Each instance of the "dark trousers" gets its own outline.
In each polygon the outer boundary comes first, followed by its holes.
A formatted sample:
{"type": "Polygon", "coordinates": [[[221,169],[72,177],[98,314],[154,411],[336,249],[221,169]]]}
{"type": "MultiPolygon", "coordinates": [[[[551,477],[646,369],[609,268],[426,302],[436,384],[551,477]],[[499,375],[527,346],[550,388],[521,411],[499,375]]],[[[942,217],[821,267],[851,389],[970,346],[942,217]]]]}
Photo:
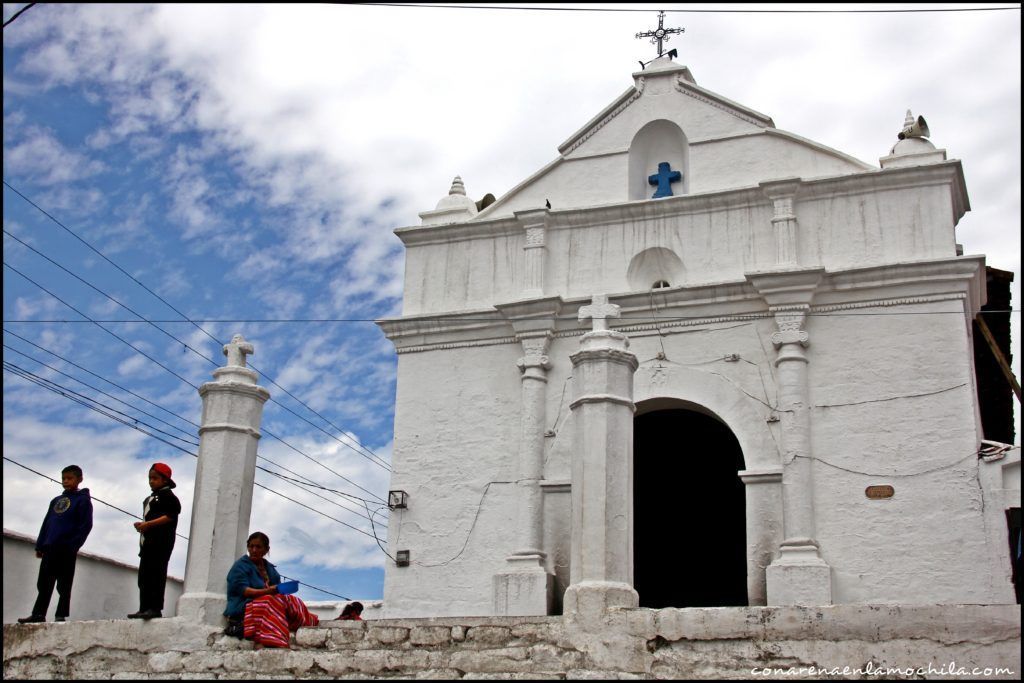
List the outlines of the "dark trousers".
{"type": "Polygon", "coordinates": [[[168,565],[172,548],[144,548],[140,554],[140,560],[138,576],[138,584],[140,591],[140,611],[151,610],[163,611],[168,565]]]}
{"type": "Polygon", "coordinates": [[[70,599],[77,557],[77,550],[64,548],[56,548],[45,551],[41,560],[37,584],[38,596],[32,611],[33,615],[45,616],[48,610],[55,584],[59,597],[55,617],[68,617],[70,610],[70,599]]]}

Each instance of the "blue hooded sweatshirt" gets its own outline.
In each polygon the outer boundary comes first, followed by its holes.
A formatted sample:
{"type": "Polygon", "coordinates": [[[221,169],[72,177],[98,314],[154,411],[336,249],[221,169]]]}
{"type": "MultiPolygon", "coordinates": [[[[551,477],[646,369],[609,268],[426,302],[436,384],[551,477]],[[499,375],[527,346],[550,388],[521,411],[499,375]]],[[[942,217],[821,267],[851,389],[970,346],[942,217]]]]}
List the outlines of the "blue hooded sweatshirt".
{"type": "Polygon", "coordinates": [[[35,549],[42,552],[55,548],[78,550],[84,543],[92,528],[93,522],[93,512],[90,493],[88,487],[70,492],[66,491],[51,501],[40,530],[35,549]]]}

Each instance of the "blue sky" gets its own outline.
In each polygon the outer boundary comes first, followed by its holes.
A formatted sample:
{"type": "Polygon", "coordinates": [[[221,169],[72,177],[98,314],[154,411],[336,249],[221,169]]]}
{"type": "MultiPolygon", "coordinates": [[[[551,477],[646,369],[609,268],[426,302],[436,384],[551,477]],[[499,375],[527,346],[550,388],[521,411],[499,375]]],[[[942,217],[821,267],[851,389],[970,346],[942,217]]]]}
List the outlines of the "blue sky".
{"type": "MultiPolygon", "coordinates": [[[[323,486],[368,499],[387,496],[389,471],[364,455],[390,461],[396,362],[393,348],[371,321],[401,311],[403,250],[392,229],[419,223],[417,212],[432,209],[460,173],[472,198],[501,194],[555,157],[557,146],[633,83],[630,75],[654,48],[632,36],[657,24],[656,13],[556,12],[344,6],[40,5],[31,8],[4,30],[4,180],[192,320],[201,322],[111,323],[104,326],[168,368],[162,368],[91,322],[76,312],[4,267],[4,360],[187,440],[165,438],[192,452],[201,405],[194,386],[210,380],[213,365],[198,354],[223,362],[219,344],[242,332],[257,348],[251,360],[275,400],[264,412],[264,435],[259,454],[323,486]],[[160,418],[161,423],[56,372],[72,374],[160,418]],[[70,365],[68,360],[145,398],[158,408],[70,365]],[[344,319],[354,322],[251,322],[251,320],[344,319]]],[[[669,14],[667,25],[687,28],[670,42],[701,85],[774,118],[776,125],[874,164],[889,151],[908,107],[928,118],[935,144],[963,162],[972,208],[957,231],[966,253],[986,253],[989,264],[1016,273],[1015,308],[1020,294],[1020,9],[997,12],[886,14],[669,14]]],[[[187,536],[195,460],[183,452],[4,371],[4,454],[57,480],[65,463],[81,464],[93,495],[138,515],[147,489],[146,468],[157,459],[172,466],[186,510],[178,531],[187,536]]],[[[262,472],[256,480],[323,513],[319,514],[257,488],[251,527],[271,535],[271,556],[284,573],[343,596],[381,598],[384,556],[372,537],[364,509],[321,490],[327,501],[262,472]]],[[[5,186],[3,229],[151,321],[182,320],[180,315],[5,186]]],[[[134,320],[138,318],[5,234],[4,261],[95,320],[134,320]]],[[[57,485],[4,461],[4,527],[33,536],[57,485]]],[[[138,543],[128,515],[97,504],[96,527],[84,549],[133,563],[138,543]]],[[[184,574],[185,542],[180,539],[170,569],[184,574]]],[[[331,598],[304,587],[305,600],[331,598]]],[[[5,21],[23,5],[4,4],[5,21]]],[[[1015,348],[1019,348],[1019,315],[1013,317],[1015,348]]]]}

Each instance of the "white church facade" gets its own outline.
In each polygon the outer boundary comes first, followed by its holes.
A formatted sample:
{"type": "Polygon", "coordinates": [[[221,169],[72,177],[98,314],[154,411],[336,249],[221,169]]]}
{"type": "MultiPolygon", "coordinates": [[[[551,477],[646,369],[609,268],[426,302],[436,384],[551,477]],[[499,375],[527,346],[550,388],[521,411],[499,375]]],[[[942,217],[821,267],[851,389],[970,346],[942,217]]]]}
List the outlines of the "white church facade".
{"type": "Polygon", "coordinates": [[[770,118],[698,86],[688,69],[662,57],[633,75],[635,84],[561,145],[555,160],[490,205],[467,198],[460,179],[419,226],[396,229],[407,250],[403,315],[378,322],[399,353],[392,486],[407,497],[389,516],[385,578],[385,617],[553,614],[582,607],[591,589],[605,605],[660,607],[873,603],[940,604],[1014,603],[1005,509],[1019,506],[1019,453],[983,460],[971,322],[986,299],[985,257],[958,254],[954,228],[970,206],[960,163],[921,138],[902,139],[876,167],[775,127],[770,118]]]}

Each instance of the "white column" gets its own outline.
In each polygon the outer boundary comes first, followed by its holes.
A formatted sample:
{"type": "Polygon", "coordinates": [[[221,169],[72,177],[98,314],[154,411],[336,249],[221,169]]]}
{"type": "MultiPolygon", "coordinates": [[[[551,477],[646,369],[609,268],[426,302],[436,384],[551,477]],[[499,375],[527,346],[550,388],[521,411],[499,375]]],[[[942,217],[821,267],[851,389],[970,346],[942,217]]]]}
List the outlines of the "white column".
{"type": "Polygon", "coordinates": [[[546,261],[546,230],[549,214],[548,209],[541,209],[516,212],[515,215],[525,231],[523,284],[521,294],[522,298],[539,298],[543,296],[546,261]]]}
{"type": "Polygon", "coordinates": [[[517,494],[516,550],[506,559],[509,571],[494,576],[494,606],[496,614],[516,616],[545,615],[549,613],[553,596],[553,575],[546,570],[546,555],[543,549],[543,501],[540,483],[543,478],[547,371],[552,367],[546,351],[551,336],[549,331],[521,338],[524,355],[517,363],[522,375],[522,403],[517,494]]]}
{"type": "Polygon", "coordinates": [[[798,262],[798,227],[794,204],[795,196],[800,186],[801,182],[799,178],[792,178],[761,183],[760,185],[765,194],[773,203],[773,216],[771,220],[776,242],[776,266],[783,267],[795,267],[798,262]]]}
{"type": "Polygon", "coordinates": [[[215,381],[203,384],[198,390],[203,402],[199,451],[183,594],[178,600],[177,613],[179,617],[208,624],[221,624],[226,603],[226,577],[234,561],[245,553],[245,542],[249,532],[257,446],[263,405],[270,395],[267,390],[256,385],[257,373],[245,367],[245,355],[253,353],[253,346],[236,334],[230,344],[224,346],[224,353],[228,358],[227,365],[213,371],[215,381]]]}
{"type": "Polygon", "coordinates": [[[763,606],[767,604],[766,570],[772,561],[783,539],[782,519],[783,509],[781,488],[782,478],[782,468],[740,471],[738,475],[745,485],[746,519],[747,577],[748,605],[753,606],[763,606]]]}
{"type": "Polygon", "coordinates": [[[579,318],[594,318],[594,330],[582,336],[580,350],[570,357],[574,367],[575,400],[570,404],[576,429],[572,465],[572,527],[570,583],[564,598],[564,612],[574,618],[592,619],[601,617],[609,607],[637,607],[638,597],[633,585],[633,375],[638,366],[636,356],[628,350],[629,342],[624,334],[607,329],[606,318],[619,316],[618,306],[608,304],[605,296],[595,296],[593,305],[580,308],[579,318]]]}
{"type": "Polygon", "coordinates": [[[809,307],[824,271],[821,267],[746,274],[746,278],[766,300],[777,327],[771,338],[777,350],[775,364],[782,451],[782,478],[783,540],[778,549],[779,554],[766,570],[767,605],[831,605],[831,569],[821,557],[815,536],[813,458],[807,348],[810,342],[810,335],[803,329],[809,307]]]}

